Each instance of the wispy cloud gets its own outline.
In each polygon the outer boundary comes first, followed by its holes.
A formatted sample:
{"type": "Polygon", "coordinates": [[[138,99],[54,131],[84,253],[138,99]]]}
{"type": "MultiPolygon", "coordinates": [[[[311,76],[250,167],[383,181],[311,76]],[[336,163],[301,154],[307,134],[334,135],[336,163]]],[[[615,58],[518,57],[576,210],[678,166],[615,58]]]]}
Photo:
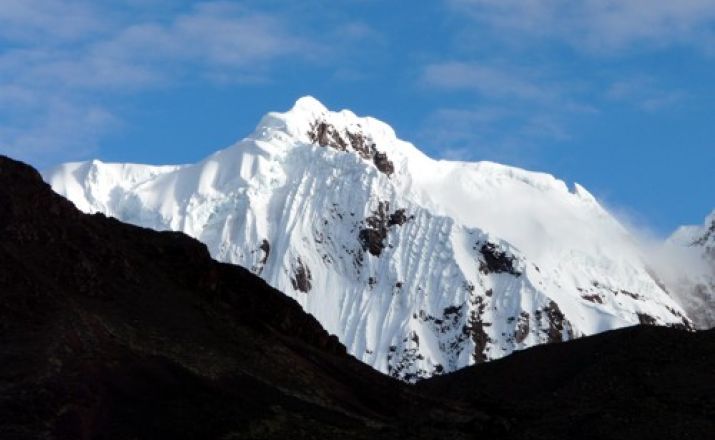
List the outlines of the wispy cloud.
{"type": "Polygon", "coordinates": [[[80,40],[105,28],[108,24],[90,2],[74,0],[63,1],[53,0],[4,0],[0,9],[0,39],[8,40],[17,43],[35,44],[39,42],[46,44],[56,45],[72,41],[80,40]]]}
{"type": "Polygon", "coordinates": [[[45,107],[41,113],[28,117],[19,115],[0,126],[0,139],[8,139],[12,141],[4,144],[0,148],[0,152],[25,160],[34,159],[43,162],[42,158],[49,160],[70,151],[78,155],[89,154],[94,148],[101,137],[119,124],[117,118],[102,107],[80,105],[76,102],[71,102],[64,99],[54,99],[43,103],[45,107]]]}
{"type": "MultiPolygon", "coordinates": [[[[683,44],[705,48],[712,44],[715,18],[715,2],[708,0],[586,0],[579,1],[564,0],[446,0],[450,7],[473,18],[481,25],[493,30],[504,39],[527,35],[531,38],[544,38],[557,39],[566,44],[592,52],[614,52],[645,45],[659,47],[675,44],[683,44]]],[[[520,43],[530,44],[531,40],[519,38],[520,43]]]]}
{"type": "Polygon", "coordinates": [[[574,139],[572,131],[582,118],[602,114],[601,109],[619,107],[651,113],[668,110],[689,98],[686,92],[658,79],[658,72],[640,75],[628,56],[640,56],[653,50],[685,45],[706,51],[715,39],[715,2],[708,0],[582,0],[444,0],[455,19],[453,44],[445,52],[448,59],[424,65],[418,78],[419,85],[429,93],[438,94],[443,105],[424,120],[422,139],[439,146],[446,157],[488,158],[527,166],[538,155],[537,146],[574,139]]]}
{"type": "Polygon", "coordinates": [[[655,79],[645,76],[637,76],[619,80],[612,83],[607,90],[605,95],[608,100],[627,103],[647,112],[654,112],[659,110],[677,105],[682,101],[687,98],[687,94],[683,91],[677,90],[669,90],[659,87],[655,79]]]}
{"type": "MultiPolygon", "coordinates": [[[[206,80],[220,82],[270,81],[273,66],[282,62],[311,61],[326,55],[327,49],[294,29],[289,19],[280,15],[248,9],[234,2],[219,1],[201,2],[173,15],[147,20],[131,20],[131,14],[117,14],[110,8],[99,9],[100,3],[78,0],[7,0],[0,10],[0,153],[8,153],[27,160],[51,161],[53,155],[75,156],[93,151],[100,139],[120,120],[104,98],[120,96],[158,87],[162,88],[193,80],[206,80]]],[[[358,26],[352,32],[362,32],[358,26]]]]}
{"type": "Polygon", "coordinates": [[[538,162],[537,146],[540,141],[562,141],[570,138],[561,115],[547,115],[528,108],[483,105],[476,108],[441,108],[434,111],[422,122],[422,129],[418,134],[420,142],[436,147],[440,158],[452,160],[489,160],[523,166],[535,166],[538,162]]]}
{"type": "Polygon", "coordinates": [[[538,82],[536,72],[518,68],[452,61],[444,63],[432,64],[425,67],[421,79],[426,85],[453,90],[470,90],[485,96],[499,98],[503,97],[542,101],[552,99],[557,91],[545,84],[538,82]]]}
{"type": "Polygon", "coordinates": [[[426,65],[418,82],[428,90],[457,95],[464,104],[460,107],[445,107],[435,110],[425,120],[420,135],[421,141],[437,146],[443,158],[463,160],[485,159],[506,162],[523,166],[532,165],[536,144],[543,141],[562,141],[570,138],[567,120],[575,115],[596,112],[590,106],[581,102],[578,95],[578,85],[553,75],[542,69],[511,65],[501,62],[463,62],[452,61],[426,65]]]}

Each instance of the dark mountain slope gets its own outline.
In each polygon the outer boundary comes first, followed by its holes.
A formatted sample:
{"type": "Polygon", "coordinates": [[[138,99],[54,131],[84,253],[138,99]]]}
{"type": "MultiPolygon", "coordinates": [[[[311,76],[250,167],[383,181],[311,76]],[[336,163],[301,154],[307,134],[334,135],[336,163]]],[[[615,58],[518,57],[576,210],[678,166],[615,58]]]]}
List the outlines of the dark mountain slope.
{"type": "MultiPolygon", "coordinates": [[[[345,354],[345,348],[294,302],[242,268],[214,262],[203,245],[179,233],[160,233],[127,225],[100,215],[81,215],[70,202],[53,193],[32,168],[5,158],[0,158],[0,438],[342,438],[394,437],[396,430],[413,429],[402,421],[419,408],[434,404],[414,394],[411,389],[378,373],[345,354]]],[[[429,437],[439,435],[441,419],[425,418],[418,431],[429,437]]],[[[467,423],[475,416],[456,414],[467,423]]]]}
{"type": "Polygon", "coordinates": [[[493,412],[513,421],[512,429],[516,438],[652,438],[710,438],[715,432],[715,330],[693,333],[661,327],[639,326],[612,331],[567,343],[542,346],[516,353],[506,358],[420,383],[417,388],[428,394],[437,393],[450,399],[460,400],[474,407],[488,406],[493,412]]]}
{"type": "Polygon", "coordinates": [[[203,245],[178,233],[161,233],[126,225],[103,216],[82,214],[43,183],[38,174],[28,166],[0,157],[0,439],[292,438],[640,438],[710,438],[713,431],[714,332],[691,333],[670,329],[639,327],[521,352],[509,358],[411,386],[389,379],[345,354],[345,349],[294,302],[242,268],[212,261],[203,245]]]}

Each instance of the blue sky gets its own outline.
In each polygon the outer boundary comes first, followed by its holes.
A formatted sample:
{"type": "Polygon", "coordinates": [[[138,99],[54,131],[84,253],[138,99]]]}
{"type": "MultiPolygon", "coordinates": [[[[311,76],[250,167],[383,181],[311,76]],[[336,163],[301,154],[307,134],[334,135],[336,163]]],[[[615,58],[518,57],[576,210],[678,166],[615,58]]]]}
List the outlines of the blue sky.
{"type": "Polygon", "coordinates": [[[194,162],[248,134],[266,111],[288,109],[299,96],[311,94],[333,109],[349,108],[359,114],[375,116],[391,124],[403,139],[410,140],[433,157],[466,160],[491,160],[542,171],[583,184],[620,215],[663,236],[679,224],[699,223],[715,206],[715,1],[703,0],[437,0],[429,2],[364,0],[322,1],[227,1],[179,2],[167,0],[3,0],[0,9],[0,151],[43,168],[65,161],[93,158],[162,164],[194,162]]]}

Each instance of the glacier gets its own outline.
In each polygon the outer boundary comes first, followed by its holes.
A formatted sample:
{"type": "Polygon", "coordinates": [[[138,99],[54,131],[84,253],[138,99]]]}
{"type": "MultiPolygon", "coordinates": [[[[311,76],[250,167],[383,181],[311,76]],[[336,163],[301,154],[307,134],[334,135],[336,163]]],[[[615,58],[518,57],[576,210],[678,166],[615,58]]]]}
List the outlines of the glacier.
{"type": "Polygon", "coordinates": [[[514,351],[539,344],[566,340],[639,323],[691,328],[692,323],[655,274],[637,241],[582,185],[569,185],[553,176],[489,162],[461,162],[432,159],[408,142],[400,140],[390,126],[372,117],[359,117],[348,110],[330,111],[313,97],[303,97],[287,112],[266,114],[251,135],[195,164],[172,166],[104,163],[98,160],[65,164],[42,174],[51,187],[87,213],[100,213],[152,229],[181,231],[205,243],[215,259],[245,266],[296,301],[342,341],[352,355],[380,371],[409,382],[506,356],[514,351]]]}

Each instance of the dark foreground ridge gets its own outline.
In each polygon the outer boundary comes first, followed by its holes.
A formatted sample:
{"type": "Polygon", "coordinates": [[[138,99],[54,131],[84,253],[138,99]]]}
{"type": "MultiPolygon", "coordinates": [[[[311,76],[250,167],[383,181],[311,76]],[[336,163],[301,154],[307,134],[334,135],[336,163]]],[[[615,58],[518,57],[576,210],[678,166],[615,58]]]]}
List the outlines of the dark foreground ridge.
{"type": "Polygon", "coordinates": [[[82,215],[72,204],[51,191],[33,168],[0,156],[0,439],[243,439],[516,438],[709,438],[715,429],[715,332],[695,333],[656,327],[635,327],[570,342],[531,349],[504,359],[410,386],[381,375],[346,354],[343,346],[293,301],[242,268],[213,261],[203,245],[179,233],[158,232],[127,225],[101,215],[82,215]]]}

